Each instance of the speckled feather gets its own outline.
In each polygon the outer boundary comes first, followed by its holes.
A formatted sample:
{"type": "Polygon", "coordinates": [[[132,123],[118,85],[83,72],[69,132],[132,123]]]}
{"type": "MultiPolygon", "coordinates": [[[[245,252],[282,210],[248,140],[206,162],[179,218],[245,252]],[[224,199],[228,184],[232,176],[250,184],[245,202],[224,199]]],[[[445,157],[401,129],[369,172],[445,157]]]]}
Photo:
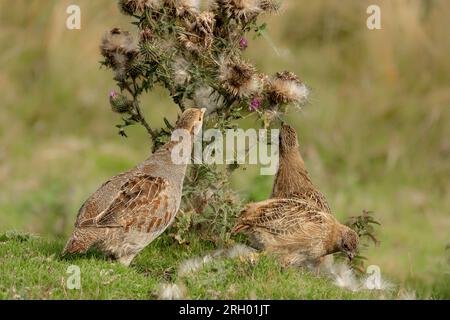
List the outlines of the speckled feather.
{"type": "Polygon", "coordinates": [[[289,198],[293,197],[307,200],[316,204],[317,208],[325,212],[331,213],[331,210],[325,197],[312,182],[299,149],[296,131],[291,127],[287,125],[283,125],[280,132],[280,162],[274,182],[271,198],[289,198]]]}
{"type": "Polygon", "coordinates": [[[277,198],[247,205],[240,215],[235,232],[243,231],[248,234],[255,247],[262,249],[280,256],[284,264],[295,265],[308,264],[317,265],[323,256],[339,251],[344,238],[350,233],[352,237],[356,236],[352,230],[338,222],[335,217],[326,212],[319,210],[315,204],[303,199],[290,198],[290,199],[277,198]]]}
{"type": "MultiPolygon", "coordinates": [[[[187,165],[183,164],[173,164],[171,157],[172,148],[178,143],[168,142],[145,161],[134,168],[112,178],[102,185],[80,208],[75,225],[75,229],[62,254],[69,253],[84,252],[94,245],[107,254],[117,259],[127,266],[140,251],[157,237],[172,223],[180,205],[182,192],[182,187],[187,165]]],[[[188,109],[183,114],[176,127],[194,132],[201,124],[203,117],[204,110],[194,109],[188,109]]]]}

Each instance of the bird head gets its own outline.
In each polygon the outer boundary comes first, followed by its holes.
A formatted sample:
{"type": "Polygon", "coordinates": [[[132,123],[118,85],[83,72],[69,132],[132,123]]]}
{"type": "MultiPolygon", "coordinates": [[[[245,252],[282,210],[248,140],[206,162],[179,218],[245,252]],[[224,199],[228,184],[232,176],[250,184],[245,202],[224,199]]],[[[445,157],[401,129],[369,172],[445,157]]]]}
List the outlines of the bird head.
{"type": "Polygon", "coordinates": [[[294,128],[288,125],[283,123],[280,129],[280,151],[282,152],[286,152],[290,150],[298,148],[298,139],[297,134],[294,128]]]}
{"type": "Polygon", "coordinates": [[[193,135],[197,135],[200,131],[202,127],[203,121],[204,116],[206,109],[191,108],[186,110],[185,110],[178,121],[177,120],[176,129],[183,129],[188,131],[193,135]]]}
{"type": "Polygon", "coordinates": [[[340,250],[341,251],[347,255],[350,260],[353,260],[358,253],[359,242],[359,238],[356,232],[351,229],[347,227],[345,227],[341,237],[340,250]]]}

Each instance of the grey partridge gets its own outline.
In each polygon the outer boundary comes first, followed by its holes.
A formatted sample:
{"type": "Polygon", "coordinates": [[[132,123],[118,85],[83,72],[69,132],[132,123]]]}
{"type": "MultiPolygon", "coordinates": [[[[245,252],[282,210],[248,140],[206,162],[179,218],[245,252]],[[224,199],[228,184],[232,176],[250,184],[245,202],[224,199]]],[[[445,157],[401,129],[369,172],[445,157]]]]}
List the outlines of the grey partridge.
{"type": "Polygon", "coordinates": [[[255,203],[248,204],[241,213],[234,231],[246,233],[257,249],[264,250],[279,257],[284,265],[305,266],[317,267],[325,256],[340,251],[345,253],[351,259],[357,254],[359,239],[357,234],[353,230],[338,222],[334,216],[317,208],[315,204],[308,200],[292,198],[277,198],[255,203]]]}
{"type": "Polygon", "coordinates": [[[318,209],[325,212],[332,213],[325,197],[316,187],[312,182],[299,149],[297,134],[294,128],[288,125],[283,124],[280,131],[279,152],[280,150],[279,166],[275,178],[271,198],[292,198],[292,197],[309,200],[316,204],[318,209]]]}
{"type": "MultiPolygon", "coordinates": [[[[128,266],[136,255],[162,233],[172,223],[179,208],[181,200],[183,183],[188,163],[173,162],[172,151],[180,142],[170,141],[160,148],[146,160],[134,168],[115,176],[103,184],[94,194],[90,196],[80,209],[76,221],[74,230],[62,253],[83,253],[93,246],[127,266],[128,266]]],[[[203,121],[204,109],[187,109],[178,121],[175,129],[184,129],[192,137],[199,133],[203,121]]],[[[192,138],[188,150],[192,148],[192,138]]]]}

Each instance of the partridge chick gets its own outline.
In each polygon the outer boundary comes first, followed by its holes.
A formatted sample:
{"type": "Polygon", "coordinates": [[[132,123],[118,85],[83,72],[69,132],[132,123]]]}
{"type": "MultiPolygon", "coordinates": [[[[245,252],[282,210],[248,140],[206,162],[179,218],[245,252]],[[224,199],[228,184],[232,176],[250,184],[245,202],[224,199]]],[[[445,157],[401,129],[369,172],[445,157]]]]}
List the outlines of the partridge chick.
{"type": "MultiPolygon", "coordinates": [[[[156,238],[172,223],[179,208],[182,194],[182,187],[186,171],[187,164],[172,160],[172,151],[180,142],[170,141],[159,149],[146,160],[134,168],[118,175],[105,182],[95,193],[88,198],[79,211],[73,232],[62,253],[85,253],[92,245],[116,259],[127,267],[136,255],[156,238]]],[[[176,129],[183,129],[188,131],[192,137],[199,133],[203,121],[204,109],[187,109],[176,124],[176,129]]],[[[192,146],[192,139],[188,147],[190,152],[192,146]]]]}
{"type": "Polygon", "coordinates": [[[324,256],[340,251],[344,252],[352,260],[358,251],[359,240],[358,235],[353,230],[338,222],[334,216],[317,208],[316,204],[303,199],[295,199],[277,198],[247,205],[241,213],[236,227],[233,232],[246,232],[255,247],[273,254],[279,257],[284,265],[292,265],[297,266],[302,265],[317,267],[324,256]]]}
{"type": "Polygon", "coordinates": [[[275,177],[271,198],[299,198],[314,202],[318,209],[328,213],[332,213],[326,199],[320,191],[315,187],[310,178],[303,159],[300,152],[296,130],[289,125],[283,124],[280,131],[280,155],[278,171],[275,177]]]}

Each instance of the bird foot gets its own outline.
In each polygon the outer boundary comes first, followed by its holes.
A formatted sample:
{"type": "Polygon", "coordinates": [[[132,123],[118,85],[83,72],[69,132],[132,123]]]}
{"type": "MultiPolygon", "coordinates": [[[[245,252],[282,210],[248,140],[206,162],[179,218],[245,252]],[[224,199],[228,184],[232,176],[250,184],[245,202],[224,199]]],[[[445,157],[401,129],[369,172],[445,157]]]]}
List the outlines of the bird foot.
{"type": "Polygon", "coordinates": [[[130,255],[132,256],[123,256],[117,259],[120,263],[126,267],[130,267],[129,266],[131,263],[134,257],[134,255],[130,255]]]}

